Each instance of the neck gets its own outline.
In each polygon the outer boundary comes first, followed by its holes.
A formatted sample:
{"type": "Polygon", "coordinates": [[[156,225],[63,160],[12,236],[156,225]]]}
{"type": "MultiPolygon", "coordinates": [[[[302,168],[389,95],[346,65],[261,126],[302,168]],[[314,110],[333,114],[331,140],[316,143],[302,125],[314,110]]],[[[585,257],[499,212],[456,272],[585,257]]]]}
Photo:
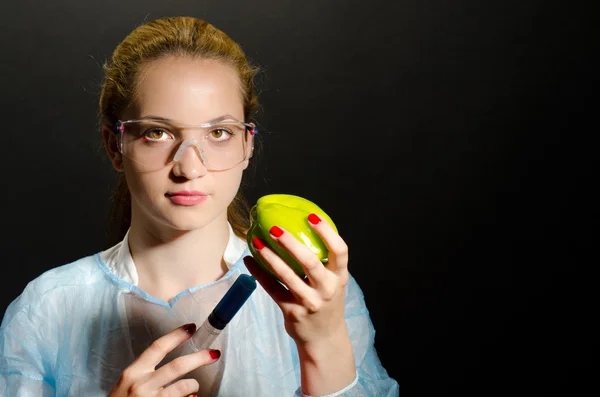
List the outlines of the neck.
{"type": "Polygon", "coordinates": [[[184,231],[167,228],[151,228],[132,217],[132,221],[128,239],[129,248],[138,274],[139,281],[138,286],[149,294],[167,301],[171,300],[174,296],[186,289],[216,281],[224,275],[228,269],[223,259],[223,255],[229,239],[229,227],[228,222],[225,214],[199,229],[184,231]]]}

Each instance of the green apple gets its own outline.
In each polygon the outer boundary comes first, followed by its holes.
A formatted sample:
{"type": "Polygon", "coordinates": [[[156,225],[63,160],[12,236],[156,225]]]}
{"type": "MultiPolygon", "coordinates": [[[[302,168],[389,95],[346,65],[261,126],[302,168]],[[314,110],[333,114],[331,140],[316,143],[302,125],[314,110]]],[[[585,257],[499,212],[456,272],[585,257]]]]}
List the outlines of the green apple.
{"type": "Polygon", "coordinates": [[[314,231],[307,218],[310,213],[315,213],[330,224],[337,233],[337,228],[330,217],[316,204],[299,196],[287,194],[269,194],[258,199],[256,204],[250,209],[250,226],[247,236],[247,240],[250,252],[258,264],[270,274],[278,279],[276,275],[271,271],[270,267],[255,250],[252,241],[255,237],[259,237],[289,265],[300,277],[304,278],[305,274],[301,265],[279,244],[270,236],[270,230],[272,226],[278,226],[283,228],[315,253],[321,262],[326,265],[328,258],[328,250],[318,234],[314,231]]]}

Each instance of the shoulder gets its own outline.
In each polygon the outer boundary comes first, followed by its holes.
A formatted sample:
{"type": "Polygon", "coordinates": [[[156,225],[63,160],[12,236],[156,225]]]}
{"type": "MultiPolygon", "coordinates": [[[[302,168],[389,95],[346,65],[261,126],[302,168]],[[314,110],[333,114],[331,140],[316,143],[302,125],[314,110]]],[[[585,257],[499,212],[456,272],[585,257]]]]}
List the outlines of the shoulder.
{"type": "Polygon", "coordinates": [[[99,264],[97,254],[80,258],[74,261],[46,271],[26,285],[25,292],[34,292],[38,294],[46,294],[53,291],[81,286],[96,282],[99,277],[103,277],[105,273],[102,270],[99,264]]]}
{"type": "Polygon", "coordinates": [[[75,300],[81,294],[85,291],[87,286],[96,282],[106,275],[98,263],[97,253],[76,260],[46,271],[28,283],[19,296],[12,301],[6,310],[2,323],[3,326],[19,313],[28,312],[33,309],[41,311],[47,311],[49,307],[56,307],[58,303],[63,303],[67,299],[75,300]]]}

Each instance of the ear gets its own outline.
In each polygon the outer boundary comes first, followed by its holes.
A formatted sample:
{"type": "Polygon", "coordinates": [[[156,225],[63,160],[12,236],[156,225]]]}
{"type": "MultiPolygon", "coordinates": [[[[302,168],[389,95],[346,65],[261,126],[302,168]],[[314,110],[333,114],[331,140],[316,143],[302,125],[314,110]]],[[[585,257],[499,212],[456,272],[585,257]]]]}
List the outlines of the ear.
{"type": "MultiPolygon", "coordinates": [[[[244,169],[248,166],[248,161],[253,155],[254,149],[254,145],[256,134],[249,134],[248,137],[248,144],[246,150],[246,163],[244,169]]],[[[254,123],[249,123],[254,127],[256,127],[254,123]]]]}
{"type": "Polygon", "coordinates": [[[248,140],[248,145],[246,149],[246,158],[243,162],[242,165],[242,169],[245,170],[249,166],[250,158],[252,157],[254,148],[254,140],[252,135],[251,134],[248,140]]]}
{"type": "Polygon", "coordinates": [[[122,155],[118,148],[118,136],[113,132],[112,127],[106,124],[102,124],[102,135],[104,143],[105,148],[113,166],[117,171],[123,171],[123,166],[122,155]]]}

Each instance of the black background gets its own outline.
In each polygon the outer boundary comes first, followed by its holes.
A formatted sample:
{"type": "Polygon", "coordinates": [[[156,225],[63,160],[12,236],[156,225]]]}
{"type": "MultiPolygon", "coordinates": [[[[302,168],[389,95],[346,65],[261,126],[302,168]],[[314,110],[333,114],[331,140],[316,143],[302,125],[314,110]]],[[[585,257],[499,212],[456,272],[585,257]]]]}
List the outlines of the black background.
{"type": "Polygon", "coordinates": [[[592,303],[593,280],[576,270],[584,248],[592,244],[591,234],[578,223],[591,224],[591,213],[582,207],[587,196],[581,187],[596,182],[586,177],[594,159],[584,132],[598,129],[590,126],[596,67],[590,40],[593,12],[573,2],[515,1],[198,1],[46,1],[2,2],[0,55],[3,182],[4,236],[2,246],[2,312],[30,280],[46,270],[107,248],[108,206],[115,179],[101,143],[96,117],[103,62],[122,38],[142,21],[165,16],[188,15],[206,19],[240,43],[250,59],[264,69],[258,80],[262,109],[258,116],[262,143],[244,187],[250,202],[267,193],[299,194],[315,202],[331,215],[350,248],[350,269],[363,289],[376,331],[376,346],[384,367],[401,385],[402,395],[549,395],[565,389],[572,396],[591,375],[591,347],[586,340],[597,310],[592,303]]]}

